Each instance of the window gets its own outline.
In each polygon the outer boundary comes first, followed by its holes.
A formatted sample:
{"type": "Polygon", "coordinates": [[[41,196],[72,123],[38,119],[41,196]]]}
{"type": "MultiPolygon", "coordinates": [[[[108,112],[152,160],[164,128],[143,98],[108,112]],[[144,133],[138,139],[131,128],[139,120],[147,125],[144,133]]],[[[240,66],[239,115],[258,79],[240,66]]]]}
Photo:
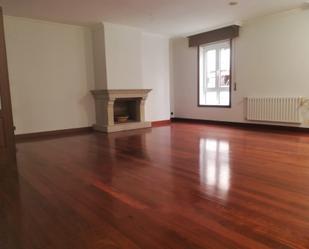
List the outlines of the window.
{"type": "Polygon", "coordinates": [[[230,41],[225,41],[204,45],[200,45],[199,48],[199,101],[199,106],[227,107],[231,107],[231,45],[230,41]]]}

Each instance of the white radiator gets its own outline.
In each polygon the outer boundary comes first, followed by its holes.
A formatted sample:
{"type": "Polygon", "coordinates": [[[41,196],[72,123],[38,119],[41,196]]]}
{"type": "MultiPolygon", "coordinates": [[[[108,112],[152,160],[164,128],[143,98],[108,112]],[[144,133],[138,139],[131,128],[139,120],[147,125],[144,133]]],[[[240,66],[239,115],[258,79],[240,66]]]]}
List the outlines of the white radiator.
{"type": "Polygon", "coordinates": [[[300,108],[301,107],[303,98],[301,97],[247,97],[247,120],[260,121],[278,122],[287,123],[302,123],[301,119],[300,108]]]}

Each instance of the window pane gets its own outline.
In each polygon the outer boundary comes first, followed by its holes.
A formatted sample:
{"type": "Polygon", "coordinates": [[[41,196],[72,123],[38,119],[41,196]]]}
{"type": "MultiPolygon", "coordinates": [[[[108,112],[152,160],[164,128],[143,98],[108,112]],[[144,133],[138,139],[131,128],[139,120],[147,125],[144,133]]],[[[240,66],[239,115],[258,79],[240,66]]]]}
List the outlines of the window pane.
{"type": "Polygon", "coordinates": [[[222,92],[220,92],[220,105],[227,105],[225,106],[229,105],[230,101],[230,93],[226,91],[222,92]]]}
{"type": "Polygon", "coordinates": [[[200,48],[199,59],[200,68],[199,73],[199,105],[206,105],[206,86],[205,69],[206,69],[205,64],[205,57],[204,48],[200,48]]]}
{"type": "Polygon", "coordinates": [[[230,85],[230,49],[228,48],[222,48],[220,51],[220,87],[229,87],[230,85]]]}
{"type": "Polygon", "coordinates": [[[229,71],[221,71],[220,78],[220,87],[229,87],[230,85],[230,75],[229,71]]]}
{"type": "Polygon", "coordinates": [[[207,69],[207,73],[215,72],[216,70],[216,50],[209,50],[208,52],[207,50],[206,56],[207,60],[206,63],[207,69]]]}
{"type": "Polygon", "coordinates": [[[218,106],[216,105],[227,106],[230,104],[230,84],[231,86],[230,77],[230,42],[225,41],[211,44],[200,47],[200,54],[199,52],[200,60],[200,69],[199,67],[200,72],[199,77],[200,81],[199,90],[200,90],[199,99],[200,99],[199,104],[201,105],[218,106]]]}
{"type": "Polygon", "coordinates": [[[207,84],[207,88],[215,88],[216,86],[216,50],[210,50],[206,52],[206,74],[207,84]]]}
{"type": "Polygon", "coordinates": [[[206,105],[218,105],[217,96],[217,92],[207,92],[206,95],[206,105]]]}
{"type": "Polygon", "coordinates": [[[206,105],[206,92],[203,86],[203,84],[201,84],[200,87],[200,94],[199,101],[199,105],[206,105]]]}
{"type": "Polygon", "coordinates": [[[222,70],[229,71],[230,69],[230,49],[228,48],[224,48],[220,50],[220,70],[222,70]]]}
{"type": "Polygon", "coordinates": [[[216,78],[215,73],[211,73],[213,74],[208,75],[207,80],[207,88],[215,88],[216,86],[216,78]]]}

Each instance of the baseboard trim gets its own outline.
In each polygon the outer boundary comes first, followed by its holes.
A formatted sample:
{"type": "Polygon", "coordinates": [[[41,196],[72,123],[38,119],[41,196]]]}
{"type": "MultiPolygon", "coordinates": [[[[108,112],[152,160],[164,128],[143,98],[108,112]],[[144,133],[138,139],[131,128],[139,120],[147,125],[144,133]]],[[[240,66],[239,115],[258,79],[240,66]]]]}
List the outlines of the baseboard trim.
{"type": "Polygon", "coordinates": [[[15,138],[16,142],[21,142],[26,140],[35,139],[42,139],[50,137],[59,136],[77,135],[79,134],[88,133],[93,131],[93,128],[91,127],[82,127],[80,128],[75,128],[59,130],[49,131],[32,133],[22,134],[15,135],[15,138]]]}
{"type": "Polygon", "coordinates": [[[198,119],[182,118],[172,118],[171,121],[174,122],[192,123],[205,124],[212,125],[227,126],[245,129],[256,130],[280,131],[289,131],[296,132],[309,133],[309,128],[299,127],[286,126],[278,125],[256,124],[258,123],[247,123],[233,122],[225,121],[205,120],[198,119]]]}
{"type": "Polygon", "coordinates": [[[160,121],[155,121],[151,122],[151,126],[154,127],[164,126],[169,125],[171,124],[171,120],[162,120],[160,121]]]}

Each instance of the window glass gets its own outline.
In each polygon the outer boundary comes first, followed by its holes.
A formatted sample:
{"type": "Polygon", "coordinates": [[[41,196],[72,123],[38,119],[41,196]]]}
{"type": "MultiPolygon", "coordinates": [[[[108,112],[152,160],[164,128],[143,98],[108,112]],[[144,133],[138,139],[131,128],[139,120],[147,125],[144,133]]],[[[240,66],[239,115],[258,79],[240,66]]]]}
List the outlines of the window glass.
{"type": "Polygon", "coordinates": [[[202,46],[200,46],[199,60],[200,64],[199,87],[199,105],[210,106],[230,106],[230,98],[231,74],[230,70],[231,66],[230,64],[231,62],[230,41],[224,41],[216,43],[202,46]]]}

